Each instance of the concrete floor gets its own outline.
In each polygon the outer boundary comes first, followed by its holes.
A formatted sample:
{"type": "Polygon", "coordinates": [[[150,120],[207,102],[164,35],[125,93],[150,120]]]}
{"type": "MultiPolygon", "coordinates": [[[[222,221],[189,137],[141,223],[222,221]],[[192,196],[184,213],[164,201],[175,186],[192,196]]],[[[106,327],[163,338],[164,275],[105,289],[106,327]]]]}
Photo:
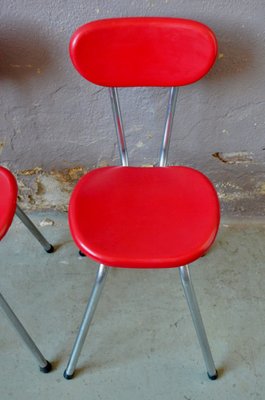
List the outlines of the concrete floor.
{"type": "Polygon", "coordinates": [[[218,238],[211,252],[191,267],[193,281],[213,354],[220,376],[217,381],[210,381],[207,377],[199,346],[176,270],[111,270],[104,291],[82,353],[75,378],[67,382],[62,376],[96,273],[96,265],[85,258],[79,257],[68,230],[66,215],[55,213],[32,213],[31,217],[37,225],[47,216],[54,221],[54,225],[40,228],[46,236],[58,248],[54,254],[47,255],[17,218],[0,246],[1,291],[31,334],[46,357],[53,363],[54,369],[49,375],[41,374],[34,360],[1,311],[0,350],[0,399],[100,399],[183,400],[216,399],[263,399],[265,395],[265,337],[264,333],[265,309],[265,246],[265,221],[244,221],[228,220],[223,222],[218,238]]]}

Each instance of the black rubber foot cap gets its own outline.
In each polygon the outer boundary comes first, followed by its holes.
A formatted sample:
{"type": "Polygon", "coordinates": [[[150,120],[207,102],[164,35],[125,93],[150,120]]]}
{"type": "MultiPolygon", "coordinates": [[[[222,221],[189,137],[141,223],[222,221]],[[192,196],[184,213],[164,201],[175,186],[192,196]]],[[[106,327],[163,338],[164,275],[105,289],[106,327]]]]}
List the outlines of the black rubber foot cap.
{"type": "Polygon", "coordinates": [[[65,370],[63,375],[66,380],[71,380],[73,378],[74,374],[74,373],[70,375],[69,376],[66,372],[66,370],[65,370]]]}
{"type": "Polygon", "coordinates": [[[207,374],[210,380],[216,380],[218,377],[218,372],[216,371],[217,372],[213,375],[211,376],[207,371],[207,374]]]}
{"type": "Polygon", "coordinates": [[[48,253],[53,253],[54,252],[54,248],[51,244],[48,250],[47,248],[46,251],[48,253]]]}
{"type": "Polygon", "coordinates": [[[86,257],[86,255],[85,254],[81,252],[81,251],[80,249],[79,254],[81,257],[86,257]]]}
{"type": "Polygon", "coordinates": [[[40,371],[44,373],[48,373],[52,370],[52,366],[50,362],[47,361],[47,365],[44,367],[40,367],[40,371]]]}

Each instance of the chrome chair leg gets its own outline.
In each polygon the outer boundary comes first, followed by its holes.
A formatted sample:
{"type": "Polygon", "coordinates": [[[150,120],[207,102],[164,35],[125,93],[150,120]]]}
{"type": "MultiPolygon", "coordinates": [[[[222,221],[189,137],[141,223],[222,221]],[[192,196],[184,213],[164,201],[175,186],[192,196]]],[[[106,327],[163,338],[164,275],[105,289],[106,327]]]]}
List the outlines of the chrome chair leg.
{"type": "Polygon", "coordinates": [[[206,366],[208,376],[211,380],[215,380],[218,376],[212,356],[207,337],[198,305],[194,289],[192,283],[188,266],[183,266],[179,268],[179,272],[182,284],[191,314],[197,335],[201,348],[204,359],[206,366]]]}
{"type": "Polygon", "coordinates": [[[53,246],[47,241],[41,233],[36,227],[33,223],[20,207],[17,204],[16,209],[16,214],[17,216],[24,224],[33,235],[40,243],[47,253],[52,253],[54,250],[53,246]]]}
{"type": "Polygon", "coordinates": [[[97,305],[104,285],[109,268],[104,266],[103,264],[100,264],[97,274],[96,280],[93,287],[82,322],[71,353],[66,369],[64,372],[64,378],[69,380],[73,377],[78,360],[83,346],[88,332],[89,327],[91,322],[97,305]]]}
{"type": "Polygon", "coordinates": [[[27,332],[24,327],[10,307],[9,305],[4,298],[0,292],[0,305],[18,333],[33,355],[36,359],[39,365],[40,369],[41,372],[48,373],[52,368],[51,364],[46,360],[40,351],[27,332]]]}

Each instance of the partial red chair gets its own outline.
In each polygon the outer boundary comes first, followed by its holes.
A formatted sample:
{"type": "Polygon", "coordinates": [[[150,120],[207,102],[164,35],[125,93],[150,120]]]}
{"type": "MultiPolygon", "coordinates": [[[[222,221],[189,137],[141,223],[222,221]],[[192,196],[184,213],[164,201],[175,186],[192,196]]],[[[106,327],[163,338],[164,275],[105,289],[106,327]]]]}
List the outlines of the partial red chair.
{"type": "MultiPolygon", "coordinates": [[[[54,251],[53,246],[47,242],[47,241],[17,204],[17,191],[18,193],[17,183],[14,177],[9,170],[0,166],[0,240],[5,236],[13,220],[15,213],[22,221],[42,245],[47,252],[50,253],[54,251]]],[[[51,370],[51,365],[44,357],[25,329],[24,327],[12,310],[7,302],[0,292],[0,305],[15,328],[38,362],[42,372],[47,373],[51,370]]]]}
{"type": "Polygon", "coordinates": [[[218,198],[215,190],[208,178],[198,171],[188,167],[180,166],[166,167],[169,145],[178,90],[177,86],[188,85],[202,78],[211,68],[216,58],[217,44],[214,34],[207,26],[195,21],[172,18],[122,18],[95,21],[82,26],[73,34],[70,43],[70,55],[75,68],[86,79],[96,84],[109,87],[110,96],[119,145],[122,166],[98,168],[88,173],[79,181],[72,194],[69,207],[69,222],[72,235],[80,251],[100,264],[95,284],[64,375],[66,379],[72,379],[84,341],[106,278],[109,267],[134,268],[164,268],[179,267],[180,276],[201,347],[209,378],[216,379],[217,374],[191,280],[188,264],[203,256],[214,242],[219,226],[220,214],[218,198]],[[159,163],[159,167],[129,167],[126,145],[118,96],[117,87],[132,87],[134,86],[152,86],[171,87],[159,163]]]}

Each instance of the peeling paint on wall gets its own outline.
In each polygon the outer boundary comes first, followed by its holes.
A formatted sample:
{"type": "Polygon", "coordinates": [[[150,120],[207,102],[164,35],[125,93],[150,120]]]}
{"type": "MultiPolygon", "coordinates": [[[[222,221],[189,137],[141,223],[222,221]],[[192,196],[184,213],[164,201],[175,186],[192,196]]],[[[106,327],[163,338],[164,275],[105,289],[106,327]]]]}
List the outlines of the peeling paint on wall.
{"type": "MultiPolygon", "coordinates": [[[[49,172],[45,171],[40,167],[36,167],[32,169],[18,171],[16,174],[19,188],[19,201],[25,210],[37,210],[54,209],[60,211],[67,211],[69,202],[70,196],[77,182],[88,170],[83,166],[75,166],[77,167],[60,170],[53,170],[49,172]]],[[[252,182],[245,178],[249,175],[249,171],[239,179],[238,175],[231,177],[229,173],[230,181],[218,181],[215,185],[221,205],[222,209],[226,214],[239,215],[245,214],[248,215],[265,215],[265,172],[262,180],[262,174],[260,174],[258,184],[254,178],[252,182]]],[[[228,164],[227,168],[238,168],[241,166],[230,165],[228,164]]],[[[145,167],[152,167],[152,164],[144,164],[145,167]]],[[[103,166],[107,166],[106,162],[102,162],[103,166]]]]}
{"type": "Polygon", "coordinates": [[[261,182],[261,184],[260,182],[257,188],[257,194],[262,195],[264,195],[265,197],[265,182],[261,182]]]}
{"type": "Polygon", "coordinates": [[[253,154],[245,151],[241,151],[239,152],[230,152],[232,153],[219,152],[213,153],[212,156],[218,159],[224,163],[234,164],[243,163],[247,163],[253,161],[253,154]]]}
{"type": "Polygon", "coordinates": [[[32,169],[18,171],[16,174],[19,190],[19,201],[25,209],[51,209],[51,208],[62,211],[67,211],[70,195],[77,182],[87,171],[82,165],[77,167],[71,168],[58,171],[54,170],[50,172],[44,172],[41,167],[36,167],[32,169]]]}

